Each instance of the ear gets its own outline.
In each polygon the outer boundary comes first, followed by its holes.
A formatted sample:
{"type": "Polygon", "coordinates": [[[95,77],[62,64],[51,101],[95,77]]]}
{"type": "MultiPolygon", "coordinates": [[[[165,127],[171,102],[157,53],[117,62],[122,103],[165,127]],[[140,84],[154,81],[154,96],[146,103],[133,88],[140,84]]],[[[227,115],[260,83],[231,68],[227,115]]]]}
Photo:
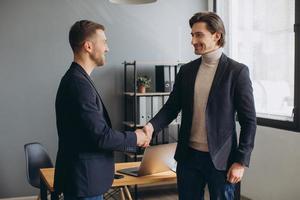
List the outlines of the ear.
{"type": "Polygon", "coordinates": [[[214,35],[215,41],[219,41],[221,37],[221,33],[217,32],[215,32],[214,35]]]}
{"type": "Polygon", "coordinates": [[[87,52],[92,52],[92,47],[93,49],[91,41],[85,41],[83,45],[83,49],[87,52]]]}

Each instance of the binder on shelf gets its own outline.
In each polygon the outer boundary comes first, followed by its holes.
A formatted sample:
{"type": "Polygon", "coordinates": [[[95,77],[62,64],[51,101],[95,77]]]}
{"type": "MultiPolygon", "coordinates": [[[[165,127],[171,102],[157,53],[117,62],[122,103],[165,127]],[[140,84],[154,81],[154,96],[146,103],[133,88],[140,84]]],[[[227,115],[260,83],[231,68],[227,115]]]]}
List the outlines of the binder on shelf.
{"type": "Polygon", "coordinates": [[[177,132],[178,127],[174,126],[170,126],[169,129],[169,134],[167,139],[169,143],[173,143],[178,141],[178,137],[177,132]]]}
{"type": "Polygon", "coordinates": [[[153,96],[153,101],[152,108],[153,114],[152,112],[153,116],[151,117],[154,117],[159,111],[162,107],[163,105],[163,96],[153,96]]]}
{"type": "Polygon", "coordinates": [[[166,103],[169,97],[170,96],[163,96],[163,105],[166,103]]]}
{"type": "Polygon", "coordinates": [[[175,69],[176,67],[175,66],[171,66],[169,71],[170,79],[170,91],[174,90],[173,89],[173,87],[175,80],[176,73],[175,69]]]}
{"type": "Polygon", "coordinates": [[[156,91],[159,92],[170,92],[172,91],[175,80],[176,74],[177,74],[179,70],[179,66],[175,65],[176,66],[170,65],[158,65],[156,66],[155,67],[156,85],[156,91]]]}
{"type": "Polygon", "coordinates": [[[162,133],[162,138],[161,143],[164,144],[168,143],[169,141],[170,129],[169,128],[165,128],[164,131],[163,135],[162,133]]]}
{"type": "Polygon", "coordinates": [[[146,122],[147,122],[151,120],[153,115],[152,108],[152,98],[154,97],[145,97],[146,99],[146,122]]]}
{"type": "Polygon", "coordinates": [[[176,123],[181,123],[181,120],[182,114],[183,113],[179,112],[177,118],[176,119],[176,123]]]}
{"type": "Polygon", "coordinates": [[[156,66],[155,67],[156,88],[156,91],[159,92],[169,92],[171,91],[170,76],[170,70],[171,66],[167,65],[158,65],[156,66]]]}
{"type": "Polygon", "coordinates": [[[136,116],[136,125],[140,125],[138,124],[144,125],[146,122],[146,97],[137,97],[137,106],[136,113],[134,113],[134,98],[128,97],[126,99],[127,106],[126,115],[126,119],[125,121],[134,123],[134,116],[136,116]]]}
{"type": "Polygon", "coordinates": [[[146,118],[147,116],[146,105],[147,107],[146,97],[142,96],[137,98],[137,111],[136,115],[137,123],[142,125],[146,124],[147,120],[146,118]]]}
{"type": "Polygon", "coordinates": [[[125,108],[127,109],[125,111],[126,117],[125,121],[129,121],[128,122],[130,121],[133,122],[134,114],[135,116],[134,109],[134,103],[133,98],[129,98],[128,96],[125,96],[125,101],[127,105],[125,108]]]}

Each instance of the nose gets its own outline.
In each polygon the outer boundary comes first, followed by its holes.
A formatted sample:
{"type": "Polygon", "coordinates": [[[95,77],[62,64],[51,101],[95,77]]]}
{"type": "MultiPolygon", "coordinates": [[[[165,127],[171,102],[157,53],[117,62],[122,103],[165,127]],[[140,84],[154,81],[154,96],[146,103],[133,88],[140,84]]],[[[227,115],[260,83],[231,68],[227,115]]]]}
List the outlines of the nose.
{"type": "Polygon", "coordinates": [[[192,37],[191,42],[192,45],[195,45],[196,44],[196,40],[195,37],[192,37]]]}
{"type": "Polygon", "coordinates": [[[109,52],[109,49],[107,45],[106,46],[105,52],[109,52]]]}

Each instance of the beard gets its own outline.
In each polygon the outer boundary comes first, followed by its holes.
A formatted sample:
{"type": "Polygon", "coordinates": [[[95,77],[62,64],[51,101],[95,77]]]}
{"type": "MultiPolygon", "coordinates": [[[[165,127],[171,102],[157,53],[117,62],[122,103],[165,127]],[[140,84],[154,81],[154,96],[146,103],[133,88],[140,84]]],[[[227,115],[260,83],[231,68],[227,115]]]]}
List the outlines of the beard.
{"type": "Polygon", "coordinates": [[[103,66],[105,63],[105,58],[104,54],[102,55],[98,55],[95,53],[94,53],[90,55],[91,60],[93,60],[97,67],[98,66],[103,66]]]}

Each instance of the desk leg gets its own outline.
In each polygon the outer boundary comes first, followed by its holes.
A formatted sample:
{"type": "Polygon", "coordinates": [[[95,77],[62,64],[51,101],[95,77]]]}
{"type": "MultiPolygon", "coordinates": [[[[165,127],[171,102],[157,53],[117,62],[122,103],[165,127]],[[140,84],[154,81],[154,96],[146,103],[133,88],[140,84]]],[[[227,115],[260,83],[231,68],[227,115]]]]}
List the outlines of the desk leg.
{"type": "Polygon", "coordinates": [[[132,200],[132,198],[127,186],[124,186],[125,193],[127,196],[128,200],[132,200]]]}
{"type": "Polygon", "coordinates": [[[134,187],[134,194],[135,200],[138,200],[138,186],[136,184],[134,187]]]}
{"type": "Polygon", "coordinates": [[[40,196],[41,200],[47,200],[47,187],[44,182],[42,178],[40,178],[40,196]]]}
{"type": "Polygon", "coordinates": [[[120,187],[120,194],[121,198],[120,196],[121,200],[125,200],[125,198],[124,191],[122,187],[120,187]]]}

